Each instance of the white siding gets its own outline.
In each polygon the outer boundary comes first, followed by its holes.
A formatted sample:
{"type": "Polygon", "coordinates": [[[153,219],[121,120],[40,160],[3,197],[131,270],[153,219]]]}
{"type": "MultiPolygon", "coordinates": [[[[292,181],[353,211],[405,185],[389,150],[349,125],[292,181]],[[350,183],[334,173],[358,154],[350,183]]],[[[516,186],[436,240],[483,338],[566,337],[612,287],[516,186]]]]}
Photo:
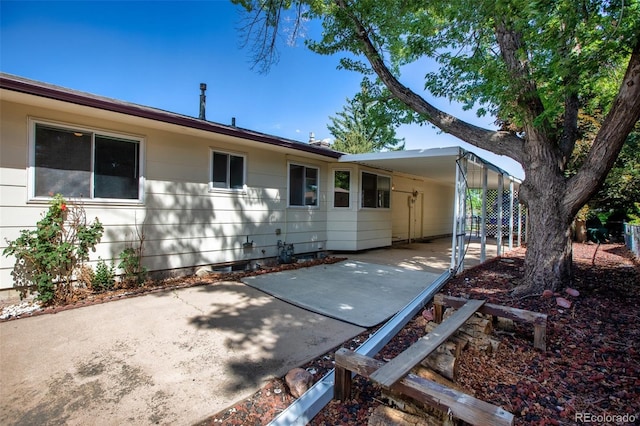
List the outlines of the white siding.
{"type": "MultiPolygon", "coordinates": [[[[284,153],[244,144],[231,145],[228,138],[212,134],[203,137],[114,121],[115,114],[100,113],[109,117],[68,115],[60,111],[2,102],[2,132],[0,136],[0,203],[1,207],[0,249],[6,247],[5,239],[15,239],[21,229],[33,228],[47,207],[46,203],[28,202],[27,174],[28,140],[28,117],[35,117],[46,120],[140,136],[145,140],[144,164],[145,176],[144,203],[132,205],[119,205],[104,203],[85,203],[88,218],[98,217],[105,227],[104,235],[92,259],[118,260],[119,253],[130,243],[136,241],[136,225],[145,238],[143,264],[151,271],[277,256],[277,240],[294,244],[296,253],[316,251],[326,247],[326,185],[327,168],[325,162],[297,157],[296,161],[320,168],[319,206],[315,208],[287,208],[287,162],[291,157],[284,153]],[[230,150],[245,154],[247,161],[247,190],[240,193],[225,191],[208,192],[210,148],[230,150]],[[242,248],[247,239],[255,244],[249,251],[242,248]]],[[[10,274],[15,259],[2,256],[0,263],[0,290],[12,287],[13,283],[10,274]]]]}

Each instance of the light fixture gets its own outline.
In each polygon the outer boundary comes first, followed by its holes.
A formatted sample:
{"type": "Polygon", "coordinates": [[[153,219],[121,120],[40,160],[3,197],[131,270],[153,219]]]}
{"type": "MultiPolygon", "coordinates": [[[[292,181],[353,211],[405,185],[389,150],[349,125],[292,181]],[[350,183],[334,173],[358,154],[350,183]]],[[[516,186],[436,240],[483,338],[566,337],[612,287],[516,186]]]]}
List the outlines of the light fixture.
{"type": "Polygon", "coordinates": [[[82,137],[83,135],[83,133],[79,132],[74,132],[74,134],[73,132],[74,136],[78,137],[82,137]]]}

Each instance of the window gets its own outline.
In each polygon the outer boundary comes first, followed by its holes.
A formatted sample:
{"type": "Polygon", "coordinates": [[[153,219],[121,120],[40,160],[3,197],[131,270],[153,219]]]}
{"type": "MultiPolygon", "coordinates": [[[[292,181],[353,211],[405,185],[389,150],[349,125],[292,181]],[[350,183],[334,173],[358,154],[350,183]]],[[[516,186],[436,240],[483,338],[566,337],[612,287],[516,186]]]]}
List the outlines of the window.
{"type": "Polygon", "coordinates": [[[362,207],[371,208],[390,208],[390,197],[391,181],[390,177],[364,172],[362,174],[362,207]]]}
{"type": "Polygon", "coordinates": [[[46,197],[59,193],[66,197],[96,199],[140,200],[141,196],[140,151],[140,140],[80,129],[65,128],[36,122],[33,141],[33,157],[34,175],[33,194],[37,197],[46,197]]]}
{"type": "Polygon", "coordinates": [[[289,164],[289,206],[318,206],[318,169],[313,167],[309,167],[293,164],[289,164]]]}
{"type": "Polygon", "coordinates": [[[232,154],[216,151],[212,151],[211,160],[211,173],[210,188],[218,188],[238,190],[244,188],[245,182],[245,157],[241,155],[232,154]]]}
{"type": "Polygon", "coordinates": [[[338,171],[340,170],[334,172],[334,207],[350,207],[350,171],[338,171]]]}

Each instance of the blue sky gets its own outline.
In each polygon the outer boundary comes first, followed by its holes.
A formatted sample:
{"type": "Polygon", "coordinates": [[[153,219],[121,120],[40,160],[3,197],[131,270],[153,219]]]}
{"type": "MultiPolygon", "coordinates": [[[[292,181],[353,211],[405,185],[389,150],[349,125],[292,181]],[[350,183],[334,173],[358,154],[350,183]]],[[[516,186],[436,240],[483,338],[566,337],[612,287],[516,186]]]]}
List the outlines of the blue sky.
{"type": "MultiPolygon", "coordinates": [[[[230,1],[10,1],[0,0],[0,70],[27,78],[192,116],[198,116],[200,82],[207,83],[207,120],[228,124],[234,116],[237,126],[300,141],[307,141],[312,131],[317,139],[331,138],[326,125],[359,89],[360,74],[337,69],[339,56],[323,56],[310,52],[299,39],[296,46],[281,45],[279,62],[265,75],[251,69],[250,51],[242,48],[242,14],[230,1]]],[[[439,133],[430,127],[413,125],[398,128],[398,137],[405,137],[406,149],[415,149],[459,145],[471,150],[516,176],[523,178],[522,168],[513,161],[472,147],[453,137],[439,133]]],[[[423,93],[427,100],[444,110],[482,127],[491,127],[491,117],[478,118],[471,112],[464,112],[445,100],[431,98],[423,93]]],[[[422,77],[428,70],[414,65],[403,72],[403,82],[418,92],[422,87],[422,77]]],[[[319,25],[311,25],[306,29],[309,37],[319,35],[319,25]]]]}

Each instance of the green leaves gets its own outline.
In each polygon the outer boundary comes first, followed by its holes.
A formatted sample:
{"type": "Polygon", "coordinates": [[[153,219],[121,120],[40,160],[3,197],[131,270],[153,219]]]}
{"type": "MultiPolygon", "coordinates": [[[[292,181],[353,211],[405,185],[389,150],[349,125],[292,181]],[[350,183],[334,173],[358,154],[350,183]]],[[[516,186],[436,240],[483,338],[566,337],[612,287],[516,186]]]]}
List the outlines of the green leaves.
{"type": "Polygon", "coordinates": [[[327,127],[335,139],[333,149],[348,153],[362,153],[375,152],[383,150],[397,150],[404,149],[403,140],[396,137],[395,129],[401,121],[402,117],[395,108],[389,106],[393,101],[387,90],[379,84],[372,83],[369,79],[365,78],[361,84],[361,92],[355,95],[353,99],[348,99],[343,111],[337,113],[336,117],[330,117],[331,123],[327,127]]]}
{"type": "Polygon", "coordinates": [[[73,292],[73,274],[77,267],[89,258],[89,251],[94,249],[103,234],[103,226],[97,219],[91,224],[87,224],[84,210],[80,205],[69,206],[60,194],[56,194],[50,202],[50,206],[42,219],[36,223],[36,230],[21,230],[18,238],[13,241],[7,241],[8,245],[2,253],[6,256],[16,256],[16,262],[13,274],[19,286],[34,285],[37,290],[37,299],[46,304],[67,300],[73,292]]]}

